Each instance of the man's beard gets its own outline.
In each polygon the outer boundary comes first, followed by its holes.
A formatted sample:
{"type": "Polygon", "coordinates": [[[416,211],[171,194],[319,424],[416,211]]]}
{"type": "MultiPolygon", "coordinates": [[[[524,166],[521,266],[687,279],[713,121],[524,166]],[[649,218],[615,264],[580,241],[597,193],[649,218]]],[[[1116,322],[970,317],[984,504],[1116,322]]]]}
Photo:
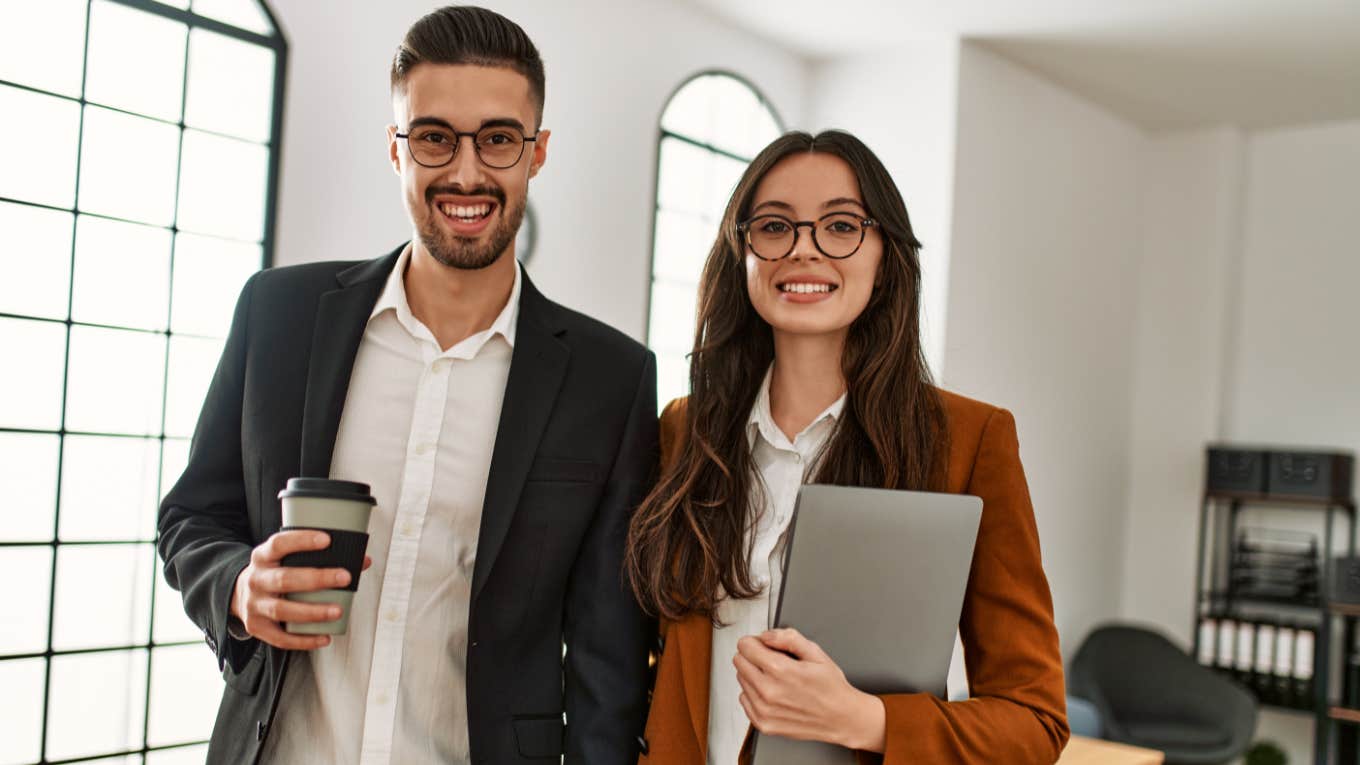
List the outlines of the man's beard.
{"type": "MultiPolygon", "coordinates": [[[[434,259],[445,266],[465,270],[479,270],[494,264],[515,239],[525,213],[526,203],[522,197],[514,206],[507,206],[503,190],[490,188],[473,190],[467,196],[490,196],[497,199],[497,209],[491,214],[499,216],[499,221],[480,237],[476,238],[458,236],[440,227],[435,218],[442,215],[432,202],[433,195],[449,191],[431,187],[427,192],[427,210],[429,214],[418,232],[421,243],[434,259]]],[[[465,193],[457,191],[448,193],[465,193]]]]}

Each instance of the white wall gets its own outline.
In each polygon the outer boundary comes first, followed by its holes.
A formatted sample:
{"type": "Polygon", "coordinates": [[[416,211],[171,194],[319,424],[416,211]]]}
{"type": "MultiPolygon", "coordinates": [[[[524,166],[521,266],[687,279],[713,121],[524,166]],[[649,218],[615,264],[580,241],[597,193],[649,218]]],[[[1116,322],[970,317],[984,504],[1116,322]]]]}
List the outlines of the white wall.
{"type": "Polygon", "coordinates": [[[1063,90],[968,42],[960,51],[956,154],[944,386],[1010,408],[1015,413],[1064,649],[1068,656],[1091,625],[1118,614],[1128,449],[1138,250],[1140,165],[1144,138],[1136,128],[1063,90]]]}
{"type": "Polygon", "coordinates": [[[1152,623],[1188,648],[1192,637],[1198,510],[1202,491],[1205,443],[1219,438],[1229,323],[1226,318],[1234,311],[1240,245],[1242,181],[1246,141],[1240,130],[1221,128],[1150,137],[1144,152],[1140,226],[1141,258],[1137,289],[1137,335],[1133,362],[1129,472],[1121,610],[1124,618],[1152,623]]]}
{"type": "Polygon", "coordinates": [[[1344,122],[1262,132],[1252,136],[1249,156],[1240,308],[1228,397],[1227,435],[1235,439],[1287,444],[1329,446],[1360,450],[1360,247],[1360,122],[1344,122]]]}
{"type": "Polygon", "coordinates": [[[943,370],[946,327],[958,81],[959,41],[954,39],[916,40],[897,51],[875,53],[818,63],[812,68],[806,98],[809,129],[814,132],[832,128],[848,130],[866,142],[884,163],[902,193],[917,237],[922,243],[922,341],[928,363],[938,376],[943,370]]]}
{"type": "MultiPolygon", "coordinates": [[[[552,298],[597,317],[641,340],[650,264],[652,212],[658,118],[667,96],[688,76],[702,69],[723,68],[743,75],[760,88],[790,127],[801,124],[806,67],[801,59],[683,4],[658,0],[638,2],[511,0],[484,3],[521,24],[540,48],[548,75],[544,126],[553,130],[548,163],[532,184],[530,195],[539,218],[540,241],[530,271],[537,285],[552,298]]],[[[392,2],[272,0],[291,46],[282,166],[276,261],[280,265],[326,259],[358,259],[376,256],[410,237],[410,228],[386,154],[385,126],[392,120],[387,81],[391,57],[409,24],[439,4],[398,0],[392,2]]]]}

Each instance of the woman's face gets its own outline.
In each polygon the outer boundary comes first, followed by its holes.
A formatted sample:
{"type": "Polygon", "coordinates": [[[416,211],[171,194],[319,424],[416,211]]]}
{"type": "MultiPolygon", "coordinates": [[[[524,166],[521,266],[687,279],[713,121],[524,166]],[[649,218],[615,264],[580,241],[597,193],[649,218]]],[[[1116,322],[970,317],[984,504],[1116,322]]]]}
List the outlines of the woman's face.
{"type": "MultiPolygon", "coordinates": [[[[868,227],[855,254],[840,260],[825,256],[814,243],[810,226],[797,226],[793,249],[786,258],[770,261],[757,256],[749,244],[744,251],[749,299],[760,316],[778,333],[803,334],[843,334],[868,304],[878,274],[884,243],[878,228],[868,227]]],[[[854,171],[845,160],[827,153],[801,152],[780,160],[758,183],[747,218],[753,221],[750,241],[765,242],[755,248],[767,257],[776,257],[787,248],[775,247],[781,236],[788,237],[787,222],[814,221],[823,249],[836,255],[848,250],[859,237],[856,223],[869,217],[854,171]]]]}

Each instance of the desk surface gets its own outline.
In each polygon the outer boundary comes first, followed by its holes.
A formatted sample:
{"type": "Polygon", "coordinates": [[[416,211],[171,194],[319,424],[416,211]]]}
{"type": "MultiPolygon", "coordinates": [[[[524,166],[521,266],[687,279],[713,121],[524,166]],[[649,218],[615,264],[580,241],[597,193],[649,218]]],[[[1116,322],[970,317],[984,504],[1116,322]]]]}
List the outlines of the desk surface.
{"type": "Polygon", "coordinates": [[[1164,754],[1158,751],[1107,741],[1077,736],[1072,736],[1056,765],[1161,765],[1164,761],[1164,754]]]}

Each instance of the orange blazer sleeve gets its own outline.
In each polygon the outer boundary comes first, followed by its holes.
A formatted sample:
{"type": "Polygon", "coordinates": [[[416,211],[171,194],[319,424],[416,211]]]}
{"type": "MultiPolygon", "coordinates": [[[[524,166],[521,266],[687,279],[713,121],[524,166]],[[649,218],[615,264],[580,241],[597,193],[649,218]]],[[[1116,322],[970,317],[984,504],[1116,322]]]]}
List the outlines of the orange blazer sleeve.
{"type": "MultiPolygon", "coordinates": [[[[928,694],[881,695],[886,709],[886,747],[883,755],[858,753],[859,762],[904,765],[911,763],[946,763],[1028,765],[1050,765],[1057,760],[1068,738],[1063,670],[1050,593],[1042,566],[1036,522],[1021,462],[1014,418],[1005,409],[993,409],[983,426],[961,492],[981,497],[984,506],[959,626],[972,698],[950,703],[928,694]]],[[[955,444],[951,454],[951,484],[957,468],[968,464],[965,452],[972,444],[955,444]]]]}

